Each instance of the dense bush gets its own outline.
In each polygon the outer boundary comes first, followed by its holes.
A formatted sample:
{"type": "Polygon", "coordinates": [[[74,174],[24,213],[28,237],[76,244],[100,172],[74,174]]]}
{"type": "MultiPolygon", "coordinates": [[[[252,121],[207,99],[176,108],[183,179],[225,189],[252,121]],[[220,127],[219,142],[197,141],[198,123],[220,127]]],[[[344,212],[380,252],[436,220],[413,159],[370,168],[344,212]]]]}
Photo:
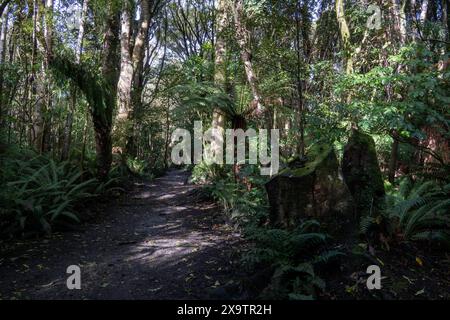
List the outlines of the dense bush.
{"type": "Polygon", "coordinates": [[[344,254],[336,250],[330,250],[330,236],[320,232],[320,224],[314,220],[307,220],[292,231],[277,229],[255,228],[248,231],[248,238],[256,245],[244,255],[244,263],[253,270],[269,267],[272,271],[272,275],[267,286],[261,293],[261,298],[304,300],[314,299],[318,293],[325,289],[325,283],[317,274],[316,269],[336,260],[344,254]]]}
{"type": "Polygon", "coordinates": [[[198,181],[195,177],[199,173],[211,172],[208,176],[210,183],[205,185],[204,188],[222,207],[233,223],[242,227],[247,227],[254,224],[259,225],[264,222],[267,217],[267,210],[268,206],[267,199],[264,188],[264,183],[267,179],[257,174],[258,170],[257,166],[251,165],[242,166],[239,171],[238,178],[232,171],[226,172],[224,168],[221,168],[215,165],[210,169],[206,164],[202,164],[194,168],[192,179],[198,181]],[[200,166],[200,170],[196,168],[200,166]]]}
{"type": "Polygon", "coordinates": [[[436,180],[423,180],[413,181],[408,177],[403,179],[398,192],[389,197],[388,201],[390,205],[386,213],[389,218],[403,239],[410,240],[430,241],[442,243],[450,247],[450,183],[439,184],[436,180]]]}
{"type": "Polygon", "coordinates": [[[80,222],[76,210],[78,205],[88,199],[98,196],[108,189],[115,180],[112,179],[105,183],[101,183],[94,178],[85,178],[82,171],[76,166],[69,162],[57,162],[48,156],[38,155],[31,151],[10,147],[0,155],[1,162],[0,173],[1,178],[0,201],[0,230],[3,235],[12,234],[23,231],[51,232],[53,226],[61,222],[80,222]]]}
{"type": "MultiPolygon", "coordinates": [[[[254,246],[243,255],[243,265],[252,272],[270,269],[271,277],[263,280],[265,288],[259,294],[261,298],[276,299],[293,299],[297,300],[314,299],[325,287],[325,283],[316,273],[316,268],[336,259],[343,254],[338,251],[329,249],[331,244],[329,236],[320,232],[320,224],[315,220],[306,221],[293,231],[267,228],[268,212],[268,206],[266,193],[264,187],[267,178],[259,175],[257,166],[245,165],[240,168],[237,179],[231,171],[225,177],[213,179],[203,187],[221,206],[234,223],[240,227],[244,235],[254,246]]],[[[199,171],[204,172],[211,170],[204,164],[199,171]]]]}

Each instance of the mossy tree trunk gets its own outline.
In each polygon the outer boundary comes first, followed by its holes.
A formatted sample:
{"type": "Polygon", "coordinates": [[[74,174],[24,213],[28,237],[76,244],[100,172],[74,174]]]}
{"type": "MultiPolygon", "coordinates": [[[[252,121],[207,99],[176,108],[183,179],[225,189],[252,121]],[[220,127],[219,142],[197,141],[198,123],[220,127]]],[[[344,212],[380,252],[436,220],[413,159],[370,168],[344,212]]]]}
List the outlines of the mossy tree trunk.
{"type": "Polygon", "coordinates": [[[351,51],[350,31],[348,25],[345,15],[344,0],[336,0],[335,7],[337,18],[339,25],[341,38],[343,45],[345,60],[345,66],[347,74],[353,74],[353,61],[351,51]]]}
{"type": "Polygon", "coordinates": [[[103,46],[102,76],[104,80],[107,91],[103,98],[105,109],[103,113],[98,110],[91,110],[95,132],[97,163],[97,171],[99,179],[104,180],[107,176],[111,167],[112,159],[112,144],[111,135],[113,111],[115,107],[117,87],[116,86],[118,79],[118,62],[117,49],[119,42],[119,17],[111,4],[107,26],[107,29],[103,46]]]}

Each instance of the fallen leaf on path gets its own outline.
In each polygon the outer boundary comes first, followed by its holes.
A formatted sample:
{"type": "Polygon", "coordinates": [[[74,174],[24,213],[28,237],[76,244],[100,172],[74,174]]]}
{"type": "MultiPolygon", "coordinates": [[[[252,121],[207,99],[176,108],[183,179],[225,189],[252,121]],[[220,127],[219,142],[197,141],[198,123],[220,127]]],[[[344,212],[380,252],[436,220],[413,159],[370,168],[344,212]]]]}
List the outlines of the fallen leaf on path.
{"type": "Polygon", "coordinates": [[[415,294],[415,296],[417,296],[425,293],[425,289],[424,289],[417,291],[415,294]]]}
{"type": "Polygon", "coordinates": [[[416,257],[415,261],[416,261],[418,265],[423,266],[423,261],[418,257],[416,257]]]}

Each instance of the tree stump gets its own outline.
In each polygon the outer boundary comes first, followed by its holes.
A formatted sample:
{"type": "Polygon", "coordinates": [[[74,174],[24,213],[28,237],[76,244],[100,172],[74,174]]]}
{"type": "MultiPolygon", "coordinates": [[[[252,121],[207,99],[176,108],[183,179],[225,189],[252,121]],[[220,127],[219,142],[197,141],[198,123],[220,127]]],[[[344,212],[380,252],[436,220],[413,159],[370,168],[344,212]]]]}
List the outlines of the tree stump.
{"type": "Polygon", "coordinates": [[[342,165],[342,170],[345,181],[354,199],[356,212],[358,216],[365,216],[379,210],[383,207],[385,193],[383,180],[377,157],[374,140],[370,135],[363,133],[357,130],[353,130],[352,134],[344,150],[342,165]]]}
{"type": "Polygon", "coordinates": [[[351,196],[347,188],[339,171],[338,161],[334,150],[330,145],[322,145],[313,146],[307,155],[307,160],[297,167],[289,167],[283,170],[265,185],[270,205],[270,222],[273,226],[287,228],[292,228],[298,225],[302,219],[313,217],[322,221],[333,216],[341,220],[343,216],[352,217],[352,201],[351,196]]]}

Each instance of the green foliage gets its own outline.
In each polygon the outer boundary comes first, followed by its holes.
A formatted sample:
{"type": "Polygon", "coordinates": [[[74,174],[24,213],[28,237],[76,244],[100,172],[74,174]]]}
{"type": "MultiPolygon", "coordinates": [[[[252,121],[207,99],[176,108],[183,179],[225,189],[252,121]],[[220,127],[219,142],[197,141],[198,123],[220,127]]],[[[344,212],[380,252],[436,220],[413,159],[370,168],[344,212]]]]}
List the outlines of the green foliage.
{"type": "Polygon", "coordinates": [[[77,213],[77,206],[86,200],[105,192],[114,181],[112,180],[99,184],[96,179],[83,180],[81,171],[75,166],[68,162],[57,162],[46,156],[37,155],[30,151],[10,147],[1,156],[2,167],[0,169],[2,179],[0,194],[1,203],[0,214],[0,231],[11,234],[21,231],[43,231],[47,233],[51,232],[53,226],[61,222],[80,222],[77,213]]]}
{"type": "MultiPolygon", "coordinates": [[[[203,160],[201,163],[194,165],[191,176],[191,182],[198,184],[206,183],[210,183],[218,180],[222,177],[224,177],[225,173],[223,169],[218,165],[213,164],[209,164],[203,160]]],[[[213,191],[213,189],[210,190],[213,191]]]]}
{"type": "Polygon", "coordinates": [[[229,216],[232,222],[242,227],[247,227],[253,225],[259,225],[267,219],[268,211],[268,206],[264,186],[266,178],[259,176],[257,166],[251,165],[242,166],[238,176],[241,182],[246,183],[238,183],[235,179],[233,172],[225,172],[223,168],[215,165],[211,166],[204,164],[200,166],[205,170],[212,171],[210,183],[203,188],[218,202],[221,204],[225,214],[229,216]]]}
{"type": "Polygon", "coordinates": [[[85,63],[77,64],[67,57],[62,54],[54,57],[51,61],[51,66],[58,78],[63,79],[70,79],[84,94],[93,114],[97,116],[105,125],[110,126],[112,119],[112,114],[115,104],[115,97],[110,93],[113,92],[104,78],[98,75],[98,71],[85,63]]]}
{"type": "Polygon", "coordinates": [[[172,92],[180,96],[181,103],[184,108],[191,108],[205,112],[211,112],[216,108],[220,109],[226,114],[232,116],[236,114],[233,102],[227,94],[212,84],[207,82],[189,82],[191,83],[176,86],[172,90],[172,92]]]}
{"type": "MultiPolygon", "coordinates": [[[[316,273],[316,269],[336,261],[343,254],[338,251],[329,249],[330,237],[320,231],[320,224],[314,220],[304,221],[296,230],[268,229],[264,225],[268,217],[268,207],[264,184],[268,180],[259,175],[258,167],[253,165],[245,165],[239,169],[239,183],[234,179],[234,175],[230,171],[227,177],[222,176],[212,180],[204,188],[212,197],[222,205],[226,214],[238,225],[243,229],[245,237],[255,246],[243,255],[243,263],[249,270],[259,270],[269,267],[273,272],[264,289],[261,293],[261,298],[302,300],[315,298],[319,292],[325,289],[325,283],[316,273]]],[[[204,174],[208,173],[213,169],[205,164],[197,166],[193,172],[193,176],[200,177],[204,174]]]]}
{"type": "Polygon", "coordinates": [[[449,182],[440,184],[434,180],[421,180],[413,182],[408,176],[401,181],[398,193],[390,196],[389,200],[390,206],[386,212],[388,216],[399,230],[404,238],[408,240],[418,240],[422,241],[426,240],[444,244],[450,247],[450,186],[449,182]]]}
{"type": "Polygon", "coordinates": [[[247,238],[254,243],[254,247],[245,254],[243,259],[246,266],[253,270],[267,265],[274,270],[268,285],[262,293],[262,298],[279,299],[307,300],[315,298],[319,292],[325,289],[325,283],[316,273],[315,269],[322,267],[336,260],[344,254],[336,250],[329,250],[330,236],[319,232],[320,224],[314,220],[307,220],[292,231],[278,229],[252,228],[248,230],[247,238]]]}
{"type": "Polygon", "coordinates": [[[142,176],[147,172],[148,168],[148,164],[146,161],[138,159],[139,158],[127,158],[127,165],[131,172],[134,174],[142,176]]]}

